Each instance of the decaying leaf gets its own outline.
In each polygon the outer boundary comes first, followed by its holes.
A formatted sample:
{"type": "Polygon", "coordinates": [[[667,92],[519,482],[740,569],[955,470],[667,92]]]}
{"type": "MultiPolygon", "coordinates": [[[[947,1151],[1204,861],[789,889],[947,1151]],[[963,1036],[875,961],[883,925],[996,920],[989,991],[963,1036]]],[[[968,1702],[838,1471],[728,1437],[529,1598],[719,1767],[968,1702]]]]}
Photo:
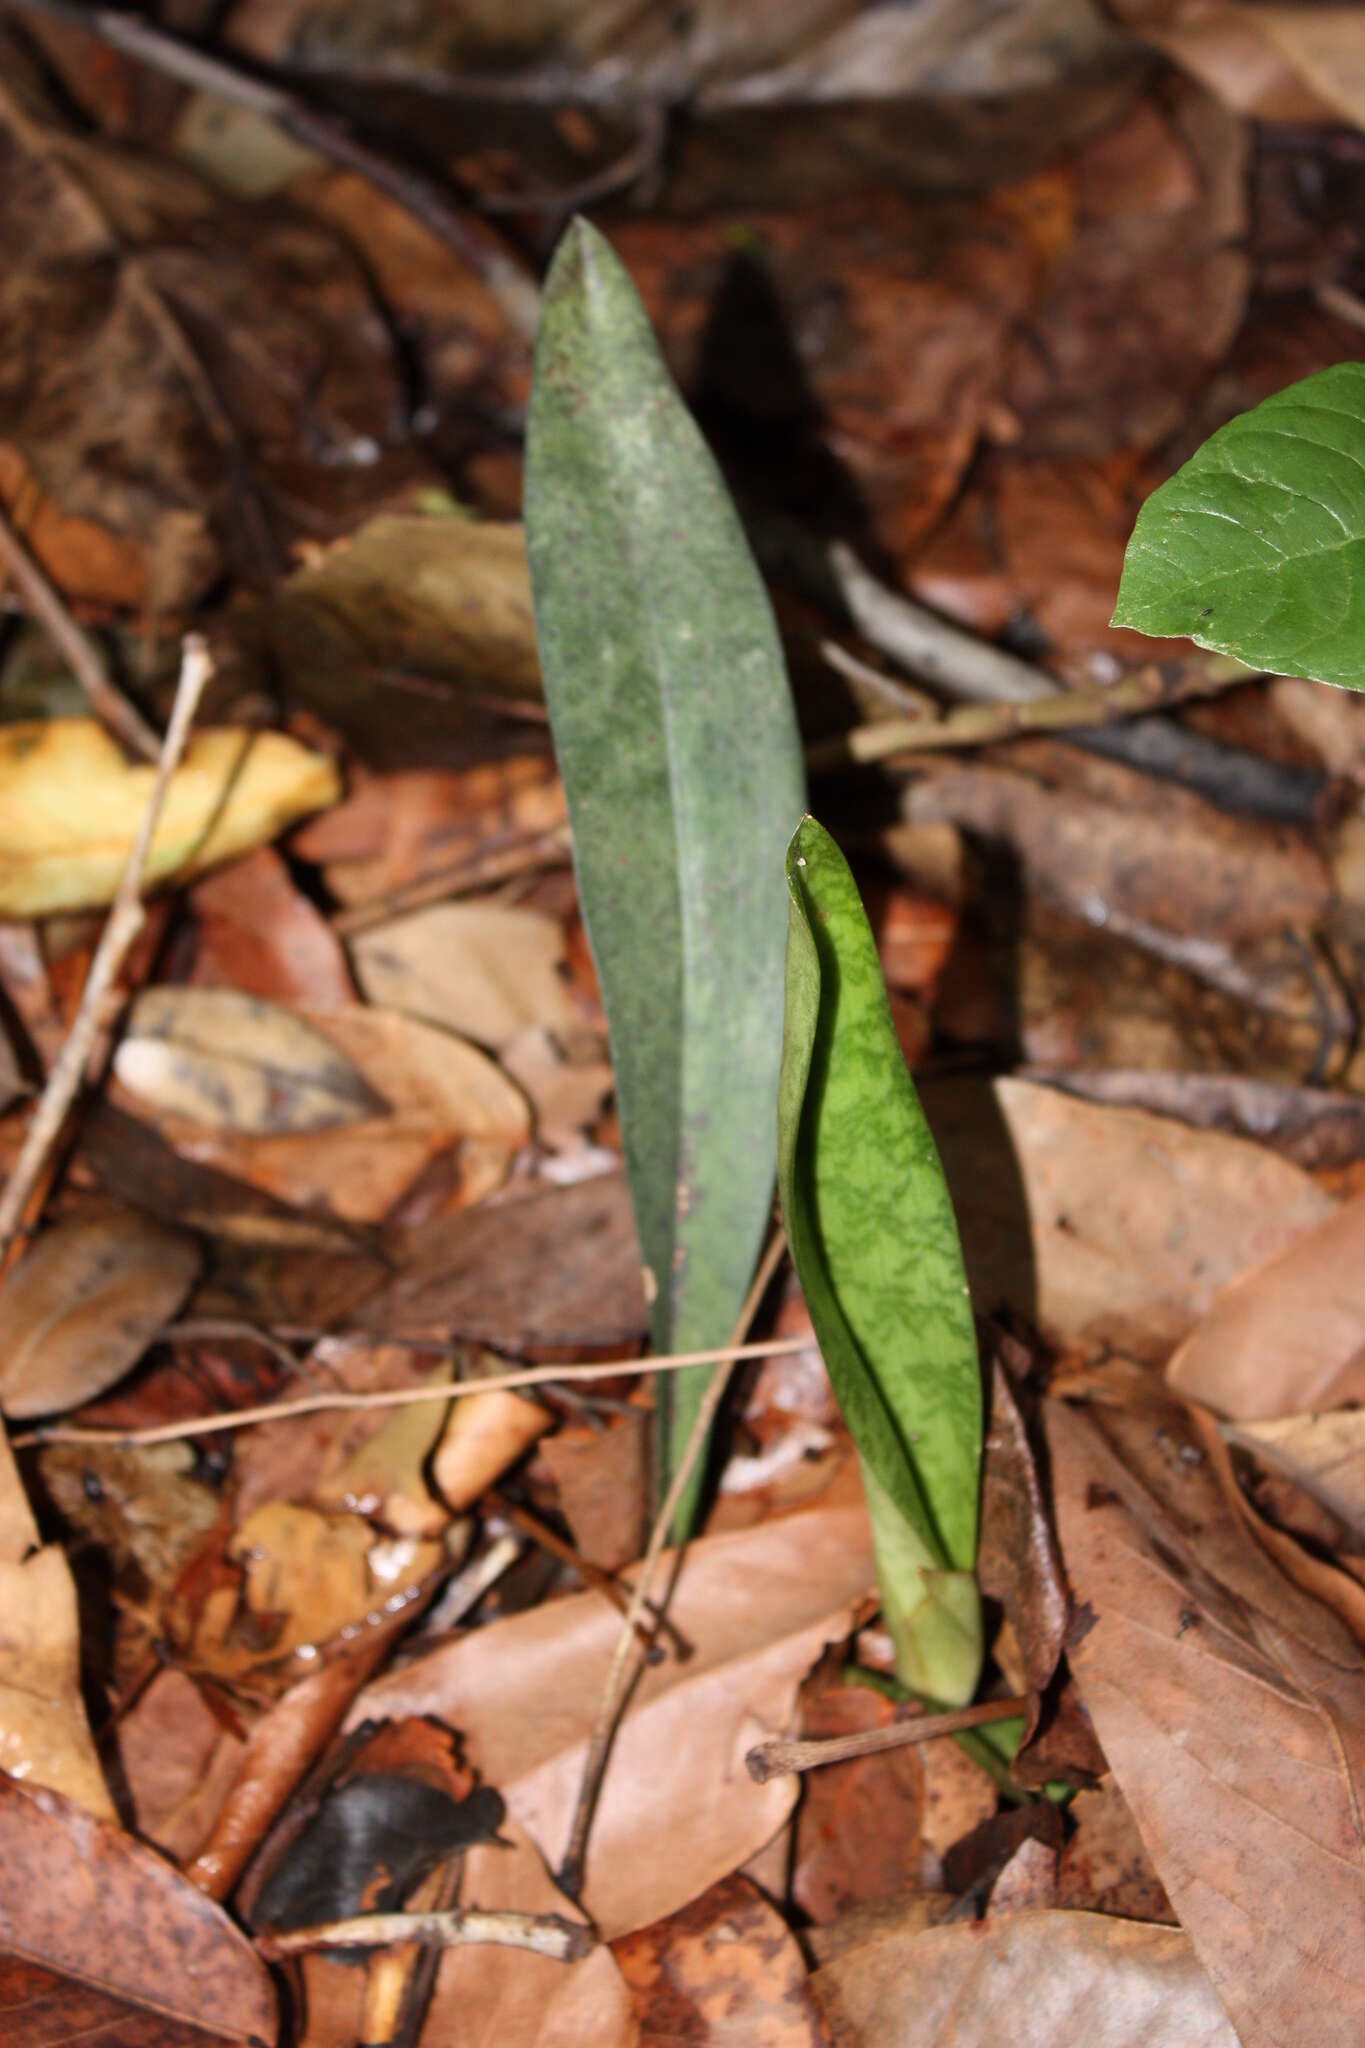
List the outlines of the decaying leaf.
{"type": "Polygon", "coordinates": [[[1342,1521],[1365,1550],[1365,1412],[1358,1407],[1228,1422],[1222,1432],[1230,1443],[1251,1451],[1259,1461],[1290,1479],[1342,1521]]]}
{"type": "Polygon", "coordinates": [[[825,2033],[810,1990],[807,1967],[796,1941],[777,1910],[750,1881],[739,1875],[727,1878],[678,1913],[615,1943],[613,1952],[631,1993],[639,2026],[640,2048],[674,2048],[684,2028],[711,2048],[825,2048],[825,2033]]]}
{"type": "Polygon", "coordinates": [[[1158,2041],[1188,2048],[1236,2048],[1236,2037],[1185,1933],[1097,1915],[1047,1910],[1011,1915],[986,1928],[963,1924],[895,1935],[854,1948],[821,1967],[812,1981],[835,2048],[973,2048],[1003,2038],[1022,2048],[1056,2048],[1059,2043],[1085,2042],[1088,2048],[1153,2048],[1158,2041]]]}
{"type": "Polygon", "coordinates": [[[99,1394],[121,1378],[174,1315],[192,1286],[201,1262],[194,1241],[131,1210],[112,1207],[70,1216],[42,1235],[0,1288],[0,1405],[9,1416],[21,1418],[68,1409],[99,1394]]]}
{"type": "MultiPolygon", "coordinates": [[[[524,1097],[485,1053],[452,1033],[392,1012],[352,1003],[338,1010],[297,1008],[287,1014],[327,1049],[326,1072],[345,1078],[341,1085],[357,1107],[367,1102],[368,1113],[307,1131],[213,1129],[165,1104],[158,1112],[159,1127],[185,1157],[248,1184],[297,1210],[354,1223],[380,1222],[437,1153],[457,1147],[459,1200],[472,1203],[502,1183],[515,1150],[530,1137],[530,1114],[524,1097]]],[[[266,1094],[263,1105],[267,1119],[281,1107],[266,1094]]],[[[317,1052],[306,1054],[316,1071],[317,1052]]]]}
{"type": "Polygon", "coordinates": [[[1345,2048],[1365,2023],[1365,1980],[1356,1936],[1365,1910],[1365,1835],[1360,1816],[1365,1777],[1365,1656],[1330,1612],[1291,1586],[1221,1507],[1216,1481],[1194,1457],[1176,1409],[1157,1417],[1096,1410],[1092,1419],[1051,1403],[1047,1429],[1063,1554],[1087,1630],[1073,1632],[1068,1655],[1097,1732],[1171,1901],[1246,2048],[1266,2048],[1299,2038],[1306,2012],[1320,2041],[1345,2048]]]}
{"type": "MultiPolygon", "coordinates": [[[[94,720],[61,719],[6,726],[0,734],[0,916],[37,917],[111,901],[147,806],[155,770],[150,764],[127,762],[116,744],[94,720]]],[[[269,841],[296,820],[337,800],[341,783],[334,763],[279,732],[222,729],[195,734],[171,780],[145,870],[148,885],[187,878],[269,841]]]]}
{"type": "MultiPolygon", "coordinates": [[[[629,1932],[680,1908],[757,1851],[781,1827],[797,1796],[792,1778],[754,1785],[742,1760],[760,1730],[786,1726],[800,1680],[828,1642],[844,1632],[873,1572],[867,1520],[861,1508],[818,1508],[694,1544],[683,1556],[670,1606],[671,1621],[695,1649],[686,1663],[672,1659],[645,1672],[619,1731],[590,1839],[583,1903],[606,1939],[629,1932]]],[[[619,1617],[597,1594],[589,1592],[490,1625],[370,1684],[352,1709],[351,1724],[367,1716],[438,1715],[465,1735],[469,1757],[553,1864],[562,1854],[619,1617]]]]}
{"type": "Polygon", "coordinates": [[[113,1821],[115,1811],[91,1736],[81,1690],[79,1631],[76,1589],[60,1546],[42,1546],[7,1440],[0,1431],[0,1774],[52,1789],[92,1814],[113,1821]]]}
{"type": "Polygon", "coordinates": [[[256,1135],[297,1135],[381,1117],[388,1106],[334,1043],[292,1011],[232,989],[175,988],[146,989],[135,998],[113,1063],[117,1077],[130,1092],[158,1109],[208,1127],[256,1135]]]}
{"type": "Polygon", "coordinates": [[[104,1998],[139,2008],[153,2021],[163,2014],[199,2031],[199,2037],[257,2048],[276,2039],[276,1999],[267,1969],[222,1910],[195,1890],[159,1854],[57,1794],[0,1777],[0,1948],[88,1987],[104,1998]]]}

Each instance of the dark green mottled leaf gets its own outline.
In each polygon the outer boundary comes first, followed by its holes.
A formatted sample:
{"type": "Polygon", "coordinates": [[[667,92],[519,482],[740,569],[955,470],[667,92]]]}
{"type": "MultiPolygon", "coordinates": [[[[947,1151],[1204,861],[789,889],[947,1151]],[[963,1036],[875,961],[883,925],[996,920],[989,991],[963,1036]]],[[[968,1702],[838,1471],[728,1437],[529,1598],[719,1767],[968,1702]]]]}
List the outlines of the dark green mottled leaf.
{"type": "MultiPolygon", "coordinates": [[[[650,1327],[656,1349],[696,1348],[724,1342],[747,1289],[771,1202],[774,1167],[772,1112],[781,1036],[781,850],[804,804],[800,743],[772,613],[721,476],[673,385],[629,277],[601,236],[580,220],[569,227],[547,280],[528,430],[526,508],[534,607],[546,695],[566,790],[581,900],[607,1007],[626,1160],[643,1256],[656,1290],[650,1327]]],[[[700,1392],[695,1375],[670,1376],[664,1439],[667,1467],[687,1434],[700,1392]]]]}
{"type": "Polygon", "coordinates": [[[894,1032],[873,938],[849,867],[828,832],[808,817],[792,839],[785,865],[790,896],[785,1033],[778,1111],[779,1185],[788,1241],[837,1398],[863,1461],[884,1596],[904,1681],[941,1699],[973,1689],[979,1657],[979,1618],[973,1572],[977,1541],[983,1406],[974,1325],[951,1199],[932,1137],[894,1032]],[[906,1633],[919,1642],[918,1669],[906,1650],[906,1633]]]}
{"type": "Polygon", "coordinates": [[[1143,507],[1128,547],[1113,623],[1154,635],[1181,635],[1257,668],[1365,689],[1365,363],[1348,361],[1288,387],[1219,430],[1143,507]]]}

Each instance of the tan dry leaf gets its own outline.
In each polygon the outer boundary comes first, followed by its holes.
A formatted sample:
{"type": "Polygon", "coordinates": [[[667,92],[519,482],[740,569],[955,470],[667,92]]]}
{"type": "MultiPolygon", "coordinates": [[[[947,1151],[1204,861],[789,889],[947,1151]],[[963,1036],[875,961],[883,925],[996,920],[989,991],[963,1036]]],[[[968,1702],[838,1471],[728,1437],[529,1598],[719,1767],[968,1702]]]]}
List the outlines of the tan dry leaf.
{"type": "Polygon", "coordinates": [[[474,1505],[488,1487],[521,1458],[552,1424],[551,1412],[537,1402],[507,1389],[463,1397],[451,1409],[432,1459],[432,1483],[451,1510],[458,1513],[474,1505]]]}
{"type": "MultiPolygon", "coordinates": [[[[197,1892],[158,1853],[51,1792],[0,1779],[0,1945],[102,1994],[142,2007],[147,2036],[127,2032],[122,2039],[149,2038],[158,2019],[173,2019],[211,2039],[256,2045],[275,2041],[279,2019],[270,1975],[247,1940],[217,1906],[197,1892]]],[[[103,2031],[88,2020],[82,2038],[94,2039],[103,2031]]]]}
{"type": "Polygon", "coordinates": [[[12,1778],[51,1788],[101,1818],[116,1818],[87,1721],[81,1689],[79,1625],[75,1587],[62,1552],[56,1545],[37,1549],[38,1532],[4,1432],[0,1428],[0,1771],[12,1778]]]}
{"type": "Polygon", "coordinates": [[[564,938],[557,920],[534,910],[482,902],[447,902],[417,911],[355,936],[350,951],[359,983],[370,1001],[443,1025],[498,1050],[533,1025],[555,1033],[571,1030],[576,1022],[559,968],[564,956],[564,938]]]}
{"type": "Polygon", "coordinates": [[[289,1008],[226,988],[156,987],[136,996],[113,1063],[116,1076],[129,1092],[156,1109],[210,1128],[257,1136],[279,1136],[318,1132],[383,1116],[388,1105],[329,1039],[289,1008]]]}
{"type": "MultiPolygon", "coordinates": [[[[751,1856],[783,1826],[798,1793],[793,1778],[754,1785],[743,1758],[761,1731],[789,1726],[800,1681],[827,1643],[846,1633],[874,1571],[864,1510],[818,1508],[690,1546],[682,1560],[669,1612],[695,1654],[645,1671],[616,1738],[589,1845],[583,1905],[608,1940],[674,1912],[751,1856]]],[[[586,1749],[621,1618],[595,1594],[584,1594],[492,1624],[372,1683],[359,1698],[349,1720],[434,1713],[465,1734],[471,1759],[552,1865],[563,1855],[586,1749]]]]}
{"type": "Polygon", "coordinates": [[[1298,1167],[1251,1142],[1141,1111],[1087,1103],[1034,1083],[1005,1078],[990,1085],[966,1080],[924,1086],[924,1103],[952,1186],[975,1305],[980,1314],[1006,1305],[1025,1315],[1058,1345],[1096,1347],[1108,1343],[1159,1363],[1211,1307],[1221,1288],[1333,1213],[1333,1201],[1298,1167]]]}
{"type": "Polygon", "coordinates": [[[1350,1528],[1365,1551],[1365,1409],[1347,1409],[1227,1423],[1222,1432],[1227,1442],[1252,1452],[1259,1461],[1292,1480],[1350,1528]]]}
{"type": "Polygon", "coordinates": [[[1365,1394],[1365,1196],[1357,1196],[1314,1227],[1300,1230],[1291,1243],[1230,1282],[1169,1362],[1167,1377],[1175,1391],[1229,1418],[1254,1420],[1343,1405],[1365,1394]]]}
{"type": "Polygon", "coordinates": [[[186,1298],[200,1268],[199,1254],[193,1240],[131,1210],[111,1206],[92,1213],[71,1215],[43,1234],[0,1286],[0,1408],[17,1419],[67,1410],[104,1392],[134,1365],[186,1298]]]}
{"type": "MultiPolygon", "coordinates": [[[[0,917],[35,917],[111,902],[145,811],[155,771],[151,764],[127,762],[116,744],[94,720],[63,719],[18,723],[0,731],[0,917]]],[[[147,887],[172,878],[182,880],[269,841],[302,816],[337,801],[341,783],[334,763],[280,733],[223,728],[196,733],[173,775],[145,869],[147,887]]]]}
{"type": "Polygon", "coordinates": [[[1184,1933],[1147,1924],[1067,1911],[1037,1911],[1010,1915],[981,1927],[961,1923],[886,1937],[851,1949],[818,1969],[812,1981],[835,2048],[983,2048],[983,2044],[1007,2040],[1013,2048],[1177,2048],[1237,2048],[1237,2038],[1184,1933]]]}
{"type": "Polygon", "coordinates": [[[373,1095],[390,1105],[386,1114],[303,1136],[252,1136],[209,1131],[182,1118],[160,1117],[159,1127],[182,1156],[229,1175],[292,1207],[357,1223],[381,1221],[436,1153],[460,1145],[461,1200],[472,1203],[503,1181],[513,1154],[530,1135],[530,1114],[523,1095],[482,1051],[451,1033],[395,1013],[354,1004],[340,1010],[299,1009],[291,1013],[332,1046],[340,1059],[354,1068],[373,1095]]]}
{"type": "Polygon", "coordinates": [[[1085,1630],[1074,1630],[1068,1654],[1088,1710],[1163,1885],[1246,2048],[1275,2048],[1306,2039],[1330,2048],[1357,2042],[1365,2025],[1365,1973],[1358,1934],[1365,1917],[1365,1657],[1327,1611],[1290,1586],[1221,1507],[1215,1479],[1182,1452],[1182,1427],[1174,1409],[1161,1424],[1109,1410],[1093,1419],[1053,1402],[1047,1410],[1059,1536],[1085,1630]]]}

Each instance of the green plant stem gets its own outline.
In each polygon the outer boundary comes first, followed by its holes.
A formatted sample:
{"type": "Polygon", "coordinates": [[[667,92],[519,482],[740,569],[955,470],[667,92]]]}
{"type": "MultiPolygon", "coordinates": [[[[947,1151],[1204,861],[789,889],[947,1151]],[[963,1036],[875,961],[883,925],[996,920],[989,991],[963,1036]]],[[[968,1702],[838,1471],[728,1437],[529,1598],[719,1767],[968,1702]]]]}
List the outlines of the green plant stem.
{"type": "Polygon", "coordinates": [[[948,1709],[966,1704],[973,1698],[984,1656],[980,1599],[974,1572],[945,1568],[880,1484],[866,1461],[862,1461],[862,1476],[869,1509],[885,1625],[894,1645],[898,1677],[909,1693],[948,1709]]]}

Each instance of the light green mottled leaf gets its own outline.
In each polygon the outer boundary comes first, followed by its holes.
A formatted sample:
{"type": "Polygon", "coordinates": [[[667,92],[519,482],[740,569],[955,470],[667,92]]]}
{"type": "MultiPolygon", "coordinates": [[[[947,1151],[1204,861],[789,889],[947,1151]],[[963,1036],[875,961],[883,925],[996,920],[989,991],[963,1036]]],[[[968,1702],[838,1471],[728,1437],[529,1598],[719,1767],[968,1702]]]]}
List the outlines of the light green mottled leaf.
{"type": "MultiPolygon", "coordinates": [[[[768,1215],[774,1174],[772,1111],[781,1036],[781,850],[804,805],[800,742],[771,610],[722,479],[670,378],[630,279],[602,237],[580,220],[568,229],[547,279],[528,428],[526,514],[536,627],[546,695],[566,790],[580,894],[608,1014],[626,1159],[642,1252],[656,1289],[651,1326],[656,1349],[696,1348],[724,1342],[743,1299],[768,1215]]],[[[677,1456],[701,1393],[695,1374],[668,1378],[664,1467],[677,1456]]]]}
{"type": "Polygon", "coordinates": [[[1257,668],[1365,689],[1365,363],[1348,361],[1288,387],[1219,430],[1143,507],[1128,547],[1113,623],[1154,635],[1181,635],[1257,668]]]}
{"type": "Polygon", "coordinates": [[[779,1186],[788,1241],[835,1393],[863,1461],[888,1621],[896,1638],[901,1677],[940,1698],[971,1691],[979,1657],[977,1597],[972,1575],[977,1543],[983,1405],[973,1319],[951,1200],[933,1139],[895,1036],[872,934],[848,865],[826,830],[807,817],[791,840],[786,869],[790,898],[784,1047],[778,1101],[779,1186]],[[905,1644],[918,1642],[917,1675],[907,1674],[905,1644]],[[946,1659],[955,1678],[933,1678],[946,1659]]]}

